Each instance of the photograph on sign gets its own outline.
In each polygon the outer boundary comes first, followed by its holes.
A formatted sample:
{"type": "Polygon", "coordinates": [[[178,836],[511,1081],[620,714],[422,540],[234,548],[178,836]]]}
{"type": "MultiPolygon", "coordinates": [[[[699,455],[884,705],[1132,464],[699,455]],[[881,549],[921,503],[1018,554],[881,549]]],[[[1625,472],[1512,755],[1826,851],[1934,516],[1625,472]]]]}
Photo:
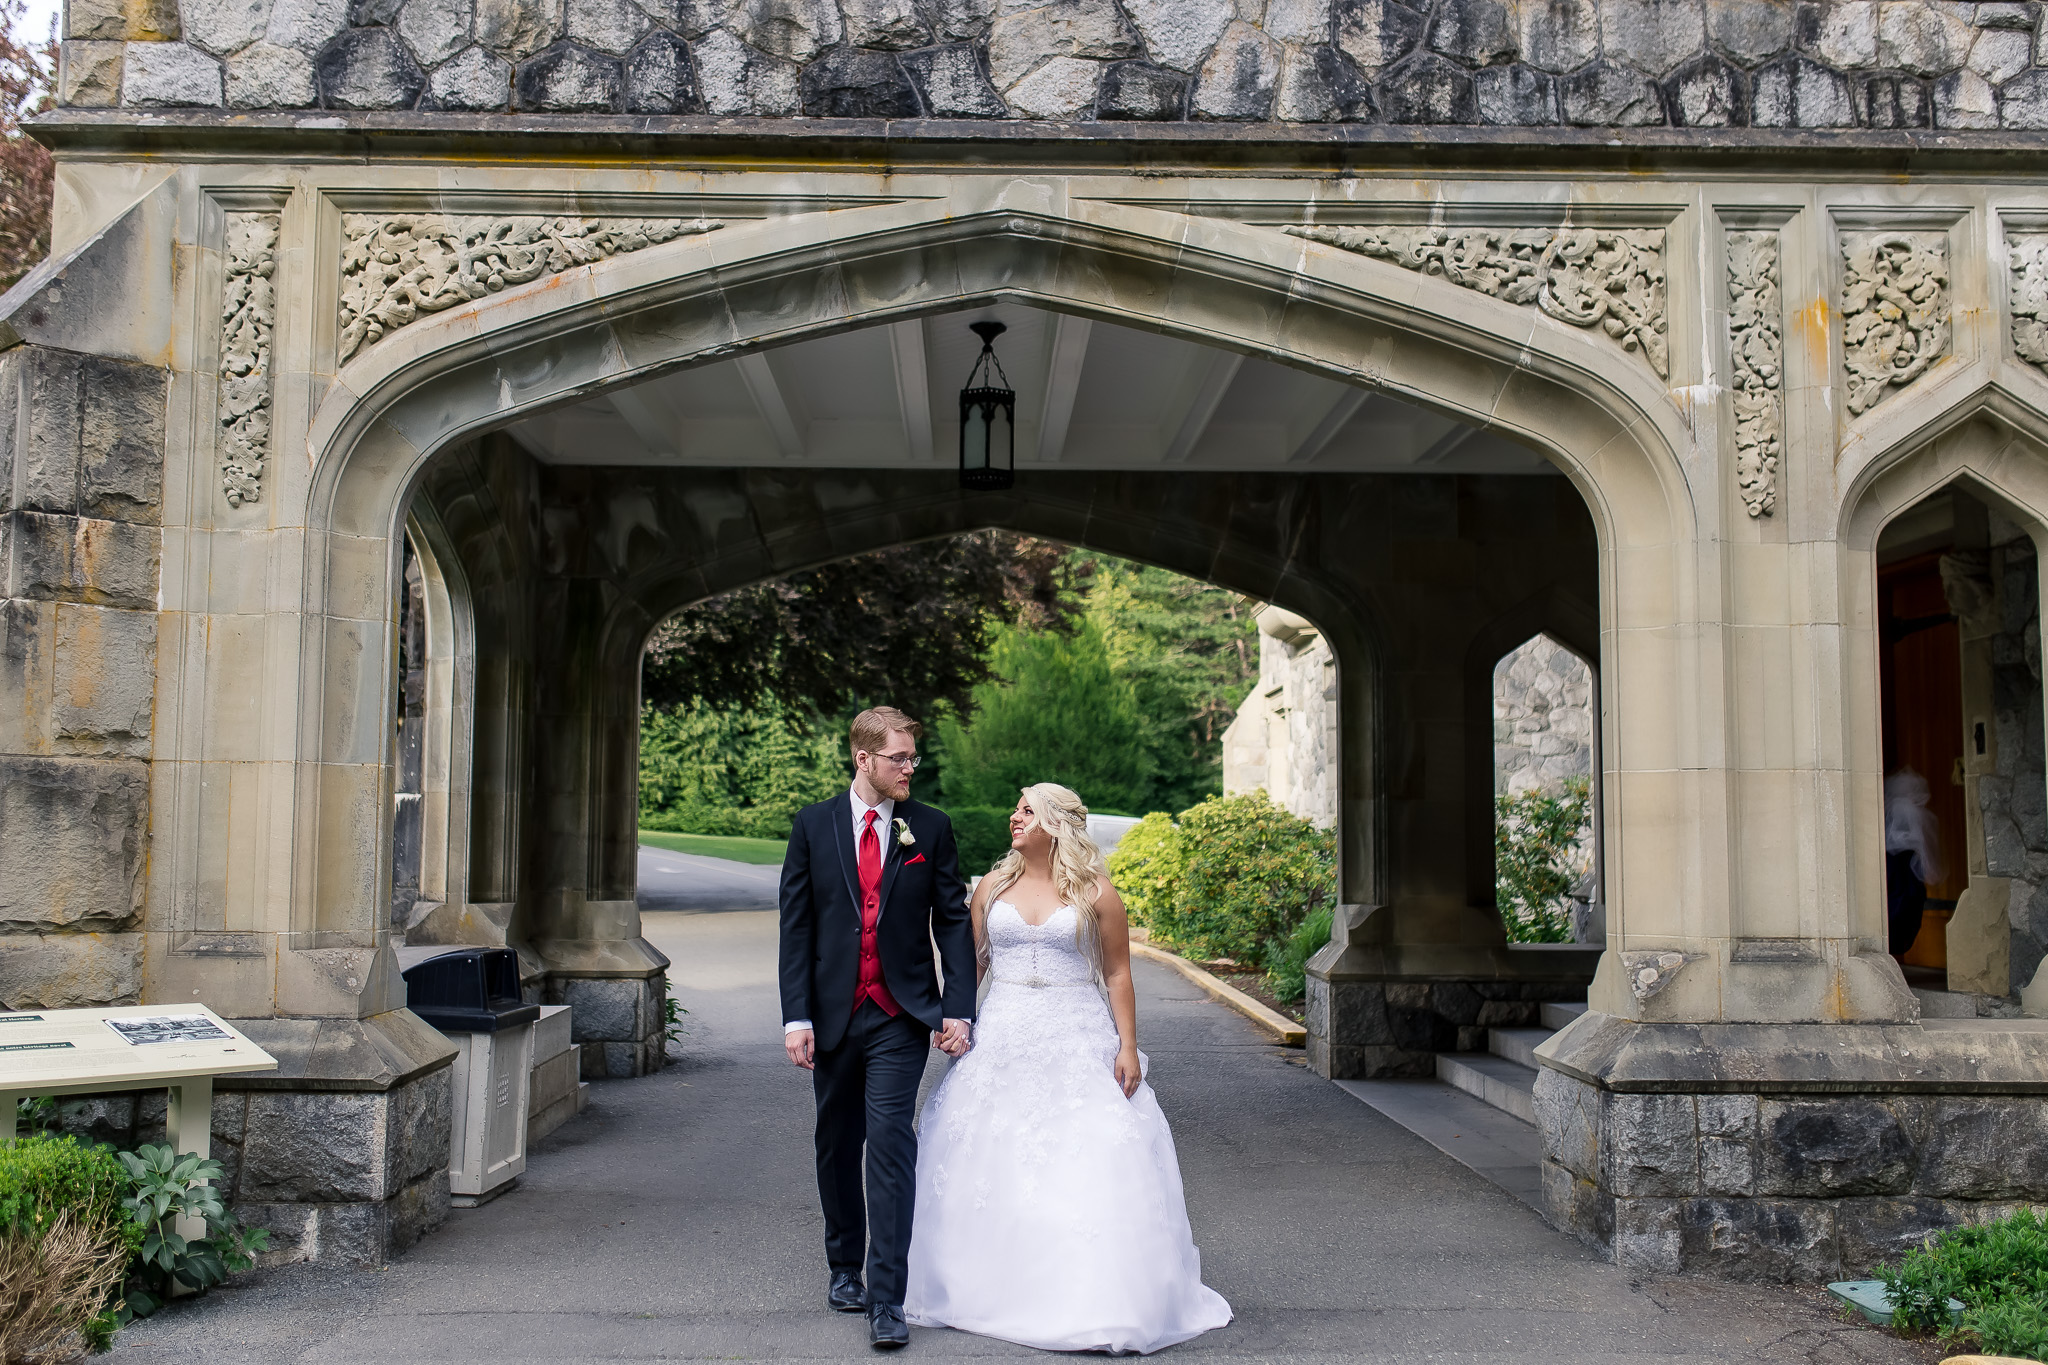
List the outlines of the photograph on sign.
{"type": "Polygon", "coordinates": [[[175,1015],[111,1018],[104,1021],[127,1042],[137,1045],[197,1041],[225,1041],[234,1036],[204,1015],[175,1015]]]}

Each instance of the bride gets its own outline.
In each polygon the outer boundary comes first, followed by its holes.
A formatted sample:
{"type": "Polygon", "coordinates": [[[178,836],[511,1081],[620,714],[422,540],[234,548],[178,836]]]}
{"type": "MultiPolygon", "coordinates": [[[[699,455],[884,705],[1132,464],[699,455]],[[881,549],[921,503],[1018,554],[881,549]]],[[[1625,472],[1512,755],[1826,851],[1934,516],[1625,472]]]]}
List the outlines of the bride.
{"type": "Polygon", "coordinates": [[[1013,847],[976,889],[971,908],[981,975],[994,977],[977,1021],[973,1045],[937,1085],[923,1113],[905,1310],[910,1323],[955,1328],[1043,1349],[1151,1352],[1229,1323],[1232,1310],[1202,1283],[1171,1132],[1144,1077],[1146,1058],[1138,1051],[1126,912],[1085,829],[1086,811],[1074,791],[1047,782],[1026,788],[1010,820],[1013,847]]]}

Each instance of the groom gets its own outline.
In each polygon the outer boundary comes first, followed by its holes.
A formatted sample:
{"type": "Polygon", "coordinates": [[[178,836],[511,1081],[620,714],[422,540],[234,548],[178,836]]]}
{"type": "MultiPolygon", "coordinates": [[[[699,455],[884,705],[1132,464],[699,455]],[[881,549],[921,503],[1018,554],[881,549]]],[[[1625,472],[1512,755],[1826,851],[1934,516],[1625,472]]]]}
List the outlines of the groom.
{"type": "Polygon", "coordinates": [[[854,718],[850,738],[855,774],[850,792],[807,807],[795,815],[781,878],[779,975],[787,1054],[795,1065],[814,1072],[816,1161],[830,1271],[828,1306],[840,1312],[868,1312],[871,1344],[892,1350],[908,1343],[903,1307],[915,1193],[916,1147],[912,1110],[931,1045],[957,1057],[967,1050],[976,994],[973,936],[950,821],[944,813],[908,798],[922,725],[894,707],[875,707],[854,718]],[[934,967],[933,942],[943,963],[943,986],[934,967]]]}

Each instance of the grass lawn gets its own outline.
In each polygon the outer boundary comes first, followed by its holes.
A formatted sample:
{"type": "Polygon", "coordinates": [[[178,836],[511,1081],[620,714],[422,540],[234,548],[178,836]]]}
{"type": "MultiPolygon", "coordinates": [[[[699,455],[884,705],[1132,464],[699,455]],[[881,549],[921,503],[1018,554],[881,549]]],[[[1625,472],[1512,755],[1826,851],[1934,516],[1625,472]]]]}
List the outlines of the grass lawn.
{"type": "Polygon", "coordinates": [[[784,859],[786,845],[784,841],[732,836],[714,836],[641,830],[638,837],[641,844],[677,852],[763,865],[779,865],[784,859]]]}

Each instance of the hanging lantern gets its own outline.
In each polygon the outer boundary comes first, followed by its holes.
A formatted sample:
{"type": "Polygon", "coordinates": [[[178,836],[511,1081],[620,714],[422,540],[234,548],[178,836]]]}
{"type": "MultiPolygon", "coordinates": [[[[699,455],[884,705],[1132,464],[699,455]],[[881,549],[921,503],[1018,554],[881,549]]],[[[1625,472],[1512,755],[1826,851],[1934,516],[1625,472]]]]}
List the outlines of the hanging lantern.
{"type": "Polygon", "coordinates": [[[983,340],[982,350],[960,396],[960,483],[963,488],[982,490],[1005,490],[1014,486],[1014,430],[1015,396],[993,350],[993,342],[1007,327],[999,321],[979,321],[969,326],[983,340]]]}

